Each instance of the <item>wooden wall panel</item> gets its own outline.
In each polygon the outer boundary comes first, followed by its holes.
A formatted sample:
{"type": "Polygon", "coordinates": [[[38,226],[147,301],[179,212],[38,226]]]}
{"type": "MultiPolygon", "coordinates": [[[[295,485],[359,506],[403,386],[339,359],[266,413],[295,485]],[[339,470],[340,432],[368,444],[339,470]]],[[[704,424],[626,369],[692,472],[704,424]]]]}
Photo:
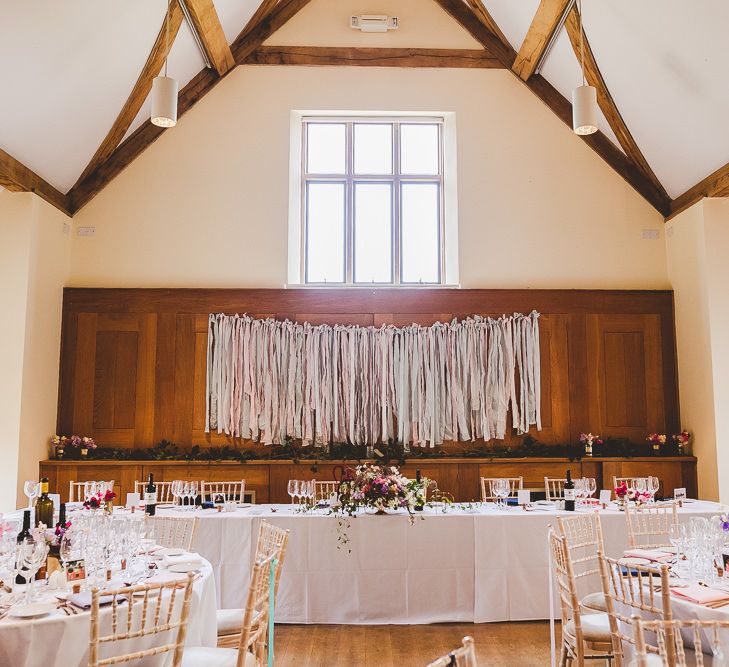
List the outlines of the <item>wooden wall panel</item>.
{"type": "MultiPolygon", "coordinates": [[[[672,293],[637,291],[381,289],[254,290],[184,289],[69,289],[65,290],[58,425],[58,433],[92,435],[103,445],[145,447],[166,438],[182,445],[241,445],[223,434],[205,434],[205,388],[207,325],[209,312],[249,313],[256,317],[293,318],[314,323],[347,323],[403,326],[414,322],[425,325],[475,314],[491,315],[536,310],[540,312],[543,431],[529,433],[545,444],[575,442],[581,430],[643,441],[648,431],[675,433],[679,427],[672,293]]],[[[507,444],[520,439],[512,432],[505,439],[507,444]]],[[[475,481],[457,481],[470,489],[475,481]]]]}

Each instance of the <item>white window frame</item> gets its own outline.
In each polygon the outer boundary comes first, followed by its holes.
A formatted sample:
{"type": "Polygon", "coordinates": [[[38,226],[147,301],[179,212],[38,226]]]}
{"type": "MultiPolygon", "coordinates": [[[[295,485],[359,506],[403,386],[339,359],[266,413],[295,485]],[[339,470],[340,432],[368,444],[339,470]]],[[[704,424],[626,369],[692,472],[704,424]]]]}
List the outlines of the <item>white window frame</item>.
{"type": "Polygon", "coordinates": [[[313,288],[322,287],[423,287],[458,286],[458,258],[455,114],[448,112],[415,113],[411,112],[347,112],[295,111],[291,114],[288,281],[288,286],[313,288]],[[308,184],[316,182],[336,182],[345,184],[345,282],[306,283],[306,189],[308,184]],[[439,281],[431,283],[408,283],[402,281],[401,254],[400,250],[401,218],[400,184],[411,183],[434,183],[438,185],[439,207],[439,281]],[[392,227],[391,260],[392,282],[354,282],[354,222],[353,218],[354,188],[355,183],[389,183],[392,188],[392,227]],[[347,160],[346,174],[306,174],[307,136],[306,127],[312,123],[345,124],[347,160]],[[393,124],[392,157],[392,174],[354,175],[353,151],[354,123],[393,124]],[[400,174],[400,124],[436,124],[439,129],[439,174],[421,175],[400,174]]]}

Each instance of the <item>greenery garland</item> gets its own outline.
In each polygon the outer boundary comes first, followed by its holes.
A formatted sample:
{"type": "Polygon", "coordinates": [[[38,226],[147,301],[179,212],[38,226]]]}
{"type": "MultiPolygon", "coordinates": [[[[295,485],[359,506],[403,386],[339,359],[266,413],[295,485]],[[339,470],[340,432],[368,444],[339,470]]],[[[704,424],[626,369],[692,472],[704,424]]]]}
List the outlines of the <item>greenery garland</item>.
{"type": "MultiPolygon", "coordinates": [[[[261,460],[323,461],[330,460],[360,461],[376,459],[384,463],[396,462],[401,466],[408,460],[463,458],[504,459],[527,458],[567,458],[572,461],[585,458],[584,446],[579,444],[545,444],[528,435],[515,445],[478,445],[458,451],[447,451],[440,447],[430,448],[416,448],[406,451],[401,443],[393,441],[371,447],[349,443],[332,443],[328,449],[310,446],[304,447],[290,439],[283,445],[270,445],[264,451],[227,446],[213,447],[196,445],[190,448],[184,448],[167,440],[163,440],[151,448],[122,448],[100,447],[89,451],[88,458],[96,460],[140,461],[238,462],[244,464],[250,461],[261,460]]],[[[625,438],[608,438],[601,443],[593,446],[593,457],[618,457],[622,458],[654,456],[650,443],[634,443],[625,438]]],[[[661,456],[679,456],[678,445],[672,440],[661,446],[661,456]]]]}

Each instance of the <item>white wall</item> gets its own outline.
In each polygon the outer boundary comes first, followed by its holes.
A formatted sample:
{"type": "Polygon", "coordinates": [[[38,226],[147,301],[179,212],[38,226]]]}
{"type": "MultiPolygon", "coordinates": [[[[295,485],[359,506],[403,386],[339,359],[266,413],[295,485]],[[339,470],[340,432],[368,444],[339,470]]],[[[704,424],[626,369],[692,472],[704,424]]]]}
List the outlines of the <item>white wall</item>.
{"type": "MultiPolygon", "coordinates": [[[[460,284],[465,287],[668,288],[664,243],[641,239],[641,229],[662,229],[662,217],[510,73],[503,70],[462,70],[380,68],[249,66],[236,69],[76,215],[77,224],[97,227],[95,237],[75,238],[71,283],[76,286],[129,286],[282,287],[287,281],[289,126],[291,110],[455,111],[457,131],[460,284]]],[[[424,46],[475,48],[479,45],[434,3],[417,0],[390,1],[387,9],[401,18],[402,29],[386,35],[364,35],[347,27],[347,15],[373,10],[364,0],[314,0],[267,42],[273,44],[424,46]]]]}

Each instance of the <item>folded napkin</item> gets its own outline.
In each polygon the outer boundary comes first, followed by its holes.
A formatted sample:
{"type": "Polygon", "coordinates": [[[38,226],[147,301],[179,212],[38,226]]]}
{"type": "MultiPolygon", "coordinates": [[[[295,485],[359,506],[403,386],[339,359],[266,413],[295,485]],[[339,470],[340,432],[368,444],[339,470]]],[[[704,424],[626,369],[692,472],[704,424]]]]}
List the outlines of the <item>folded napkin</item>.
{"type": "Polygon", "coordinates": [[[673,595],[700,605],[704,605],[726,600],[729,600],[729,592],[718,590],[696,584],[690,586],[679,588],[671,588],[670,590],[673,595]]]}
{"type": "MultiPolygon", "coordinates": [[[[67,601],[80,608],[87,609],[91,607],[91,592],[83,592],[81,593],[75,594],[68,596],[67,601]]],[[[113,600],[113,596],[109,595],[105,595],[101,594],[99,602],[100,606],[111,604],[113,600]]],[[[121,605],[127,598],[119,597],[116,602],[121,605]]]]}
{"type": "Polygon", "coordinates": [[[673,554],[662,551],[659,549],[646,549],[634,548],[636,549],[631,549],[624,552],[624,557],[641,558],[655,562],[662,562],[671,560],[674,556],[673,554]]]}
{"type": "Polygon", "coordinates": [[[162,560],[164,566],[169,567],[173,565],[178,565],[182,564],[194,567],[200,567],[203,565],[203,561],[199,554],[193,553],[186,553],[176,556],[165,556],[162,560]]]}

